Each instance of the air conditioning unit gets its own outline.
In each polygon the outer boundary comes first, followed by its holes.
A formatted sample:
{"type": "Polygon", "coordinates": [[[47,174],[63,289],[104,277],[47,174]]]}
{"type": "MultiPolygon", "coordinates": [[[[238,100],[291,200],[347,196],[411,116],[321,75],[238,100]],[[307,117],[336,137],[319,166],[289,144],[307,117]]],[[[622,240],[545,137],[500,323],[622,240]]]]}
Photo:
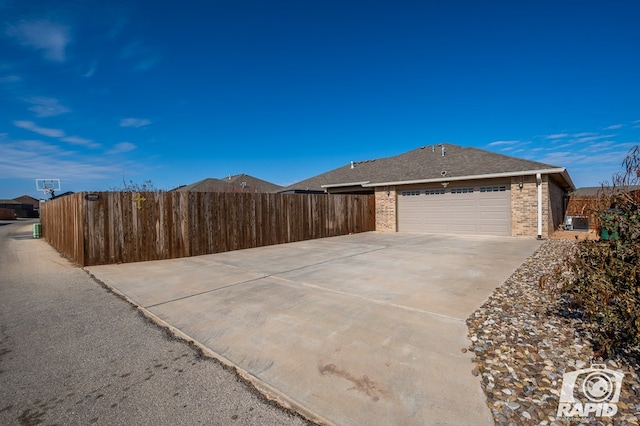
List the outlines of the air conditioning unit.
{"type": "Polygon", "coordinates": [[[589,231],[589,216],[566,216],[565,221],[565,230],[584,231],[589,231]]]}

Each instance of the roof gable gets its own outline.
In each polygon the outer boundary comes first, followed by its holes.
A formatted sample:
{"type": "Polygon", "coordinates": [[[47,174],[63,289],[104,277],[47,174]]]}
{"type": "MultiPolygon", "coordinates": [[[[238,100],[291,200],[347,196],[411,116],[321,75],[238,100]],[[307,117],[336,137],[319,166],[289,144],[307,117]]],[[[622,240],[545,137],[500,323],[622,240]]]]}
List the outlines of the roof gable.
{"type": "Polygon", "coordinates": [[[221,179],[211,178],[207,178],[192,184],[175,189],[175,191],[184,192],[257,192],[261,193],[276,192],[283,188],[278,185],[244,174],[238,174],[221,179]]]}
{"type": "Polygon", "coordinates": [[[15,200],[23,204],[28,204],[32,205],[38,209],[40,201],[37,199],[28,195],[22,195],[22,196],[15,198],[15,200]]]}

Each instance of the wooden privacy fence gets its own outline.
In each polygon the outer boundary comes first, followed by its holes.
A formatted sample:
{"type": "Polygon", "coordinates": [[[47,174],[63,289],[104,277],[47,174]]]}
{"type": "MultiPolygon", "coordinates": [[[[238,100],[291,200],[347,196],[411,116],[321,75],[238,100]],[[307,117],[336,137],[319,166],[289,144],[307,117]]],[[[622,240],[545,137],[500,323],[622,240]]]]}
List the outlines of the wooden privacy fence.
{"type": "Polygon", "coordinates": [[[594,212],[598,210],[603,209],[602,202],[599,197],[595,195],[591,196],[587,196],[571,195],[568,202],[565,216],[581,217],[588,218],[588,227],[593,230],[598,229],[599,224],[598,219],[594,212]]]}
{"type": "Polygon", "coordinates": [[[44,238],[58,250],[82,266],[165,259],[199,255],[370,231],[375,230],[375,201],[372,195],[230,193],[185,192],[103,192],[99,193],[78,193],[47,201],[42,208],[41,219],[44,238]]]}
{"type": "Polygon", "coordinates": [[[16,217],[16,211],[12,209],[4,208],[0,208],[0,220],[14,220],[16,217]]]}

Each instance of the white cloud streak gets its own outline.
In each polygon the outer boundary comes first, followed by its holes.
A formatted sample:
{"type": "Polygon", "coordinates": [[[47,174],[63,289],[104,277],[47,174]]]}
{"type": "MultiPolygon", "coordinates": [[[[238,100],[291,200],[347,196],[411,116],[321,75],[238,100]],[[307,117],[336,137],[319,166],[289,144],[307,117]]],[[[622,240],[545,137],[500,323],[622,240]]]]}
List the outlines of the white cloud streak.
{"type": "Polygon", "coordinates": [[[563,133],[558,133],[556,134],[552,134],[545,137],[548,139],[560,139],[565,138],[569,136],[569,134],[563,133]]]}
{"type": "Polygon", "coordinates": [[[535,136],[531,142],[521,142],[522,145],[530,144],[524,152],[514,141],[504,140],[498,140],[487,144],[487,148],[512,155],[516,153],[524,158],[564,168],[568,170],[577,186],[592,186],[611,178],[613,174],[621,170],[621,164],[630,149],[640,143],[631,141],[637,141],[640,136],[637,131],[632,129],[640,128],[640,120],[605,126],[600,131],[566,132],[535,136]]]}
{"type": "Polygon", "coordinates": [[[14,121],[13,123],[16,127],[25,129],[46,136],[56,138],[60,138],[65,136],[65,134],[62,130],[49,128],[45,128],[37,126],[34,122],[30,121],[14,121]]]}
{"type": "Polygon", "coordinates": [[[160,59],[158,55],[150,48],[139,41],[135,41],[128,44],[120,53],[120,58],[132,64],[132,71],[139,72],[144,72],[156,65],[160,59]]]}
{"type": "Polygon", "coordinates": [[[6,30],[6,34],[16,40],[20,45],[42,51],[46,60],[58,62],[65,62],[66,58],[66,48],[71,40],[69,27],[56,23],[44,20],[39,21],[22,21],[15,25],[10,25],[6,30]]]}
{"type": "Polygon", "coordinates": [[[574,135],[578,138],[574,141],[581,143],[597,141],[603,139],[609,139],[614,137],[617,135],[599,135],[591,134],[588,136],[578,136],[581,135],[585,135],[583,132],[582,134],[574,135]]]}
{"type": "Polygon", "coordinates": [[[603,129],[605,130],[616,130],[620,129],[625,126],[622,124],[617,124],[609,126],[608,126],[603,129]]]}
{"type": "Polygon", "coordinates": [[[495,141],[488,144],[488,146],[493,146],[491,147],[500,146],[511,146],[519,144],[523,143],[522,142],[517,140],[510,140],[506,141],[495,141]]]}
{"type": "Polygon", "coordinates": [[[78,145],[87,147],[92,148],[99,148],[101,145],[97,143],[92,140],[76,136],[66,136],[68,137],[63,137],[59,139],[61,140],[74,145],[78,145]]]}
{"type": "Polygon", "coordinates": [[[95,74],[97,70],[97,66],[96,63],[92,63],[88,70],[84,73],[83,72],[82,77],[86,78],[90,78],[91,77],[95,74]]]}
{"type": "Polygon", "coordinates": [[[144,165],[133,162],[119,162],[115,163],[109,159],[104,159],[95,155],[84,157],[73,151],[66,151],[55,145],[38,140],[19,140],[9,141],[0,139],[0,150],[3,154],[0,158],[0,172],[4,178],[32,179],[42,176],[60,178],[68,185],[72,183],[76,186],[83,185],[92,180],[118,178],[122,173],[122,169],[139,170],[144,169],[144,165]]]}
{"type": "Polygon", "coordinates": [[[120,121],[120,126],[123,127],[132,127],[137,128],[147,126],[151,124],[151,122],[149,119],[133,118],[125,118],[120,121]]]}
{"type": "Polygon", "coordinates": [[[137,148],[135,144],[128,142],[122,142],[117,144],[111,149],[111,150],[106,153],[111,154],[117,154],[131,151],[136,149],[137,148]]]}
{"type": "Polygon", "coordinates": [[[34,112],[37,117],[50,117],[60,115],[71,111],[70,109],[60,104],[58,100],[54,98],[42,97],[33,97],[25,99],[25,101],[33,105],[28,109],[33,112],[34,112]]]}
{"type": "Polygon", "coordinates": [[[50,128],[44,128],[31,121],[22,120],[24,121],[14,121],[13,123],[16,127],[28,130],[41,135],[59,139],[60,140],[71,144],[95,149],[100,147],[101,145],[92,140],[83,138],[78,136],[67,136],[63,130],[50,128]]]}

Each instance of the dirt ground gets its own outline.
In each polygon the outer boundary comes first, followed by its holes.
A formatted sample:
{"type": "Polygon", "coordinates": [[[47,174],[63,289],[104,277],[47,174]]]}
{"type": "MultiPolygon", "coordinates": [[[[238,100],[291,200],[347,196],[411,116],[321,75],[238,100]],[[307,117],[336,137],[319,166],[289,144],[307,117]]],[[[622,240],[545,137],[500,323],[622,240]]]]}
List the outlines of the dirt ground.
{"type": "Polygon", "coordinates": [[[584,239],[593,240],[599,240],[600,236],[594,229],[587,231],[575,231],[559,230],[554,232],[550,237],[552,239],[567,239],[586,240],[584,239]]]}

